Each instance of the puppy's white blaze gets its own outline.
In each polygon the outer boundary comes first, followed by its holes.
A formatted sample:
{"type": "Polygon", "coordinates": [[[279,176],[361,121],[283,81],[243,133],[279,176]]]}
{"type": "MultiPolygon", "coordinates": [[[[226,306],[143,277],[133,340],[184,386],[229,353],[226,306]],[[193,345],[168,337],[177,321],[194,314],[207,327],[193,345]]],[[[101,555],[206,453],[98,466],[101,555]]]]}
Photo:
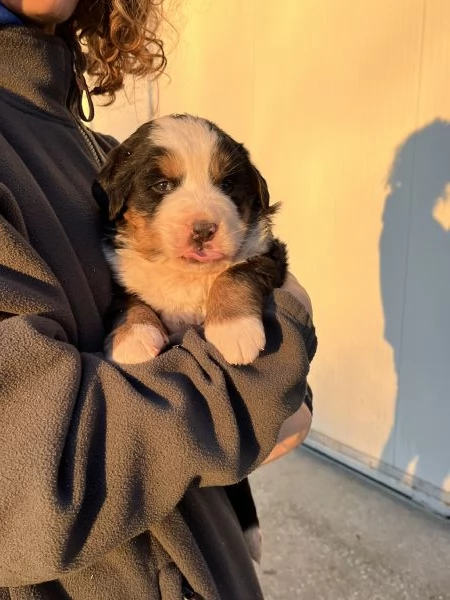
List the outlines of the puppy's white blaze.
{"type": "Polygon", "coordinates": [[[244,532],[244,537],[251,556],[254,561],[259,565],[261,564],[262,552],[262,535],[259,527],[256,525],[251,527],[244,532]]]}
{"type": "Polygon", "coordinates": [[[121,364],[137,364],[145,362],[156,357],[168,340],[157,328],[150,324],[136,324],[131,326],[128,334],[117,344],[112,344],[112,347],[109,358],[115,362],[121,364]]]}
{"type": "Polygon", "coordinates": [[[247,316],[224,322],[208,324],[205,328],[205,338],[216,347],[230,364],[241,365],[249,364],[256,359],[260,351],[264,349],[266,343],[264,328],[261,319],[255,316],[247,316]]]}

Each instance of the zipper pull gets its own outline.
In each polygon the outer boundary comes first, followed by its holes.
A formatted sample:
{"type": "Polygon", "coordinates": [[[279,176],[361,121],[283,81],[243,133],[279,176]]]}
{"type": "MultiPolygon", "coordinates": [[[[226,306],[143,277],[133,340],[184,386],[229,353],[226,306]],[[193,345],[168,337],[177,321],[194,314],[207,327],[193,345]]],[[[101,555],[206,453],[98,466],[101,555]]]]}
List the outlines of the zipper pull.
{"type": "Polygon", "coordinates": [[[79,93],[77,101],[79,114],[82,120],[86,122],[90,122],[94,119],[95,110],[91,96],[84,75],[77,72],[76,67],[74,63],[73,68],[78,89],[80,93],[79,93]],[[83,95],[85,94],[87,100],[89,111],[88,115],[85,114],[83,104],[83,95]]]}

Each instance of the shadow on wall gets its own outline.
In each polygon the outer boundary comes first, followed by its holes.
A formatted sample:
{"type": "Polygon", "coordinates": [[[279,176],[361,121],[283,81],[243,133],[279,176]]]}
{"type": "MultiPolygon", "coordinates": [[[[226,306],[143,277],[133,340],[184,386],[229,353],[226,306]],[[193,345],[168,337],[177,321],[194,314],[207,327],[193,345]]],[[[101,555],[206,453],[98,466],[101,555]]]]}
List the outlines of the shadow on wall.
{"type": "MultiPolygon", "coordinates": [[[[397,392],[394,423],[382,455],[383,462],[413,474],[413,487],[421,487],[421,480],[443,489],[450,474],[450,122],[437,120],[411,135],[398,150],[388,180],[390,192],[386,200],[380,244],[380,275],[385,324],[385,339],[392,345],[397,376],[397,392]]],[[[450,491],[448,479],[446,489],[450,491]]]]}

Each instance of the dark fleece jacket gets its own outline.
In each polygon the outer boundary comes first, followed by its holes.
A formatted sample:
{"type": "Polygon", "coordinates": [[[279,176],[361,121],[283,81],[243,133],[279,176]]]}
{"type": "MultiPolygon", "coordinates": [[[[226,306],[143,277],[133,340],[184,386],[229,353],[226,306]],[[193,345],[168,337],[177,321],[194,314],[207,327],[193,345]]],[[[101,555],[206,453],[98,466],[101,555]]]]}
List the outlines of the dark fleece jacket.
{"type": "MultiPolygon", "coordinates": [[[[263,461],[273,446],[282,421],[298,408],[304,396],[309,362],[315,350],[315,333],[306,311],[289,295],[278,290],[265,309],[268,349],[252,366],[229,367],[197,331],[189,330],[180,344],[148,364],[120,369],[106,362],[102,354],[103,320],[111,298],[111,279],[102,253],[100,224],[91,186],[100,160],[69,108],[75,96],[70,54],[62,40],[26,28],[0,26],[0,599],[148,600],[181,598],[183,578],[201,599],[256,600],[262,597],[237,520],[221,487],[236,482],[263,461]]],[[[107,151],[108,140],[96,135],[96,142],[107,151]]]]}

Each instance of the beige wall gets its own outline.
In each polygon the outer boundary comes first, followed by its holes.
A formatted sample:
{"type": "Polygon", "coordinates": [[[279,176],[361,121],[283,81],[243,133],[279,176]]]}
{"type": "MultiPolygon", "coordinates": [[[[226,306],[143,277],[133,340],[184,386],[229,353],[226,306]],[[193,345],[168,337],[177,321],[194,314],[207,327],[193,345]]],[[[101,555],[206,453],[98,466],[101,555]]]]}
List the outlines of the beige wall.
{"type": "MultiPolygon", "coordinates": [[[[414,158],[409,179],[401,183],[408,187],[405,212],[393,210],[384,213],[390,190],[387,181],[397,150],[414,132],[422,131],[437,118],[450,120],[450,4],[445,0],[350,0],[344,3],[333,0],[288,0],[278,4],[262,0],[188,0],[184,6],[186,21],[176,50],[169,57],[170,82],[162,80],[159,87],[159,113],[190,112],[210,118],[247,145],[269,184],[273,200],[284,203],[278,219],[278,233],[289,245],[292,270],[308,288],[313,300],[320,345],[311,378],[315,394],[314,439],[375,468],[379,459],[450,493],[450,444],[447,433],[450,416],[441,396],[421,376],[420,356],[405,356],[405,328],[414,329],[414,310],[424,318],[422,302],[414,299],[414,285],[408,293],[408,283],[424,275],[411,270],[411,249],[417,246],[415,202],[414,158]],[[384,260],[380,263],[380,242],[383,229],[383,213],[389,222],[385,233],[384,260]],[[432,466],[445,452],[445,464],[436,469],[432,466]],[[401,368],[406,378],[403,387],[398,383],[401,368]],[[423,436],[419,429],[425,420],[427,429],[423,436]]],[[[449,321],[450,285],[447,281],[432,310],[449,321]]],[[[445,197],[434,210],[438,231],[448,231],[449,212],[445,197]]],[[[447,372],[427,370],[426,377],[440,378],[439,387],[450,389],[447,372]]],[[[438,360],[450,363],[450,345],[440,345],[438,360]]],[[[450,255],[443,236],[437,251],[441,262],[450,255]]],[[[438,232],[430,229],[427,249],[438,232]]],[[[439,345],[439,336],[426,341],[439,345]]],[[[411,347],[422,342],[412,336],[411,347]]]]}
{"type": "Polygon", "coordinates": [[[95,116],[92,126],[93,129],[113,136],[120,141],[124,140],[129,135],[140,125],[150,119],[153,113],[151,86],[150,82],[143,80],[134,81],[129,79],[126,84],[126,89],[117,94],[116,102],[109,106],[106,106],[103,100],[94,99],[95,107],[95,116]]]}

